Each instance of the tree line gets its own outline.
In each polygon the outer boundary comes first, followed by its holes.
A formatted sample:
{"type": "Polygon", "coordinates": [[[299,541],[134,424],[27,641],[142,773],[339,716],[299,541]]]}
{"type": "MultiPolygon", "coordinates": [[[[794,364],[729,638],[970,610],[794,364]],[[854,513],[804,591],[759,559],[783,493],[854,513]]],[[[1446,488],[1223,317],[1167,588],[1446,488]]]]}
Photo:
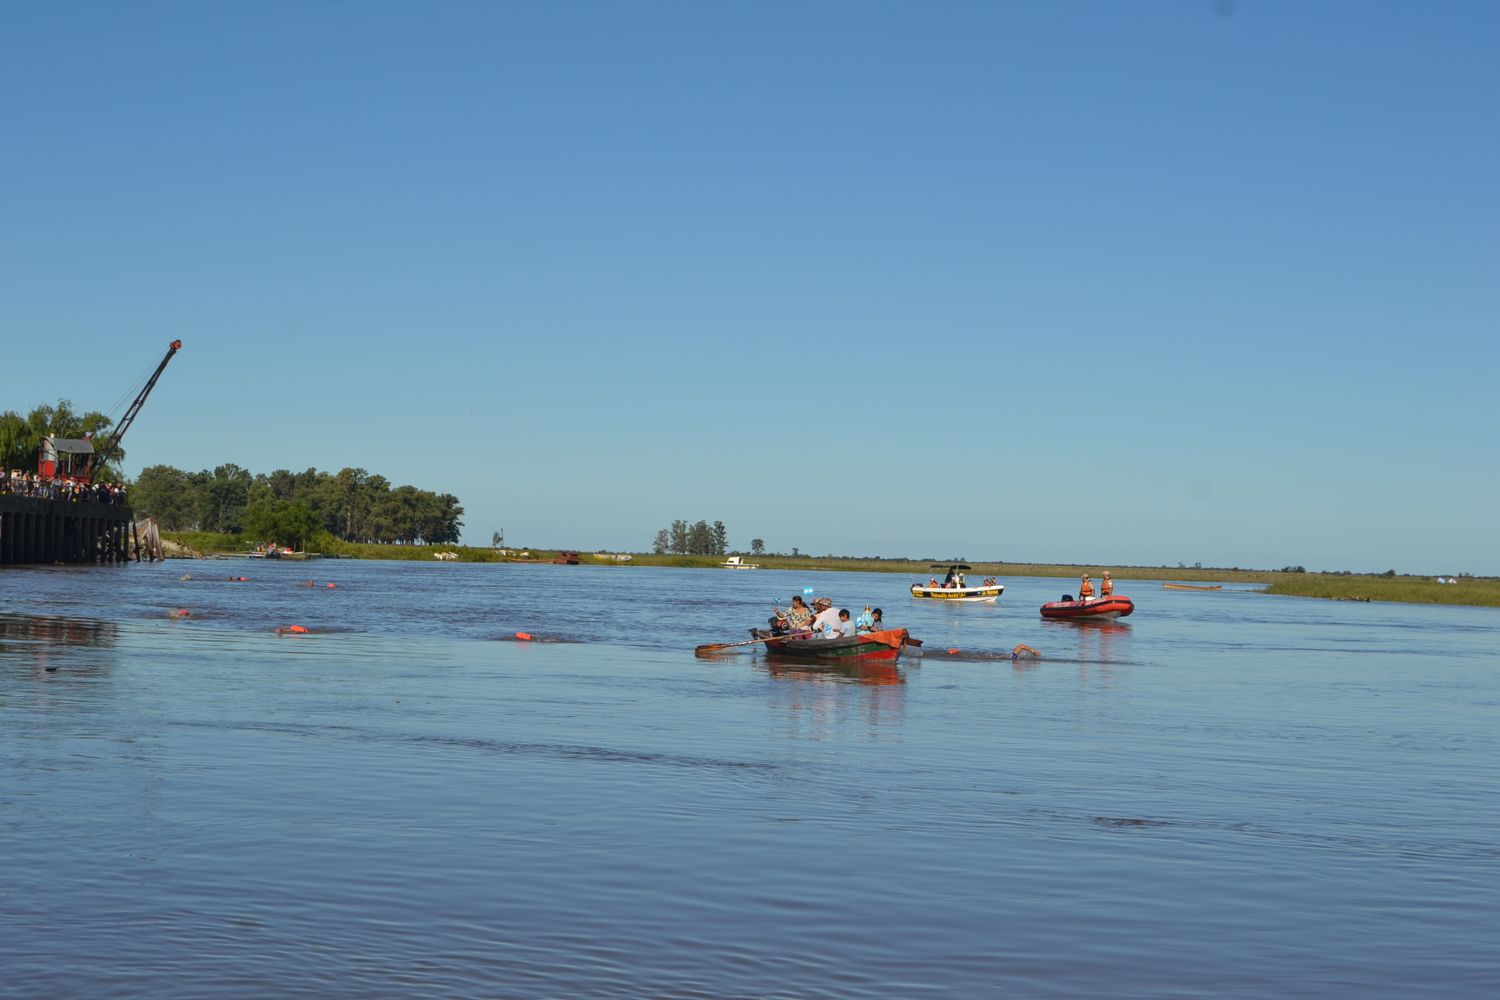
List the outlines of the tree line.
{"type": "Polygon", "coordinates": [[[255,539],[299,548],[323,534],[346,541],[398,544],[459,542],[464,511],[455,496],[422,490],[410,485],[392,486],[385,477],[348,467],[335,474],[311,468],[299,473],[279,469],[269,474],[254,474],[230,462],[211,471],[188,472],[161,464],[144,469],[130,490],[130,502],[140,516],[155,516],[162,529],[246,534],[255,539]]]}
{"type": "Polygon", "coordinates": [[[727,551],[727,529],[722,521],[716,520],[711,527],[705,519],[690,525],[686,520],[676,520],[667,528],[659,529],[653,543],[653,552],[657,554],[726,555],[727,551]]]}

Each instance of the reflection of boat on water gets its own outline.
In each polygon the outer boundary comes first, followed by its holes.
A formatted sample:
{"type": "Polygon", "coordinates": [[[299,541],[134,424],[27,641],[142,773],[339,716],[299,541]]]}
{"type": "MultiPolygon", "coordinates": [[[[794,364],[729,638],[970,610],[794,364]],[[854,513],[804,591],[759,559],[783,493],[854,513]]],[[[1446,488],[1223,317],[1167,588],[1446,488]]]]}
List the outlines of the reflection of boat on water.
{"type": "Polygon", "coordinates": [[[896,663],[888,660],[804,661],[795,661],[784,659],[772,659],[767,661],[766,668],[773,677],[788,679],[834,682],[852,682],[863,685],[880,686],[905,684],[905,679],[896,663]]]}
{"type": "Polygon", "coordinates": [[[1129,634],[1132,626],[1126,622],[1109,619],[1079,619],[1065,623],[1069,626],[1078,626],[1074,631],[1085,631],[1091,634],[1102,634],[1106,635],[1121,634],[1129,634]]]}
{"type": "Polygon", "coordinates": [[[1176,590],[1211,591],[1217,591],[1222,590],[1222,585],[1192,585],[1169,583],[1162,583],[1163,589],[1176,590]]]}
{"type": "Polygon", "coordinates": [[[1079,601],[1060,601],[1044,604],[1041,608],[1042,618],[1058,620],[1083,621],[1111,621],[1131,614],[1134,609],[1133,603],[1127,596],[1111,596],[1079,601]]]}
{"type": "Polygon", "coordinates": [[[752,628],[752,635],[759,639],[766,639],[764,647],[769,655],[801,660],[852,661],[883,660],[896,660],[909,639],[905,627],[844,637],[828,638],[816,637],[811,633],[802,633],[773,638],[770,631],[752,628]]]}
{"type": "Polygon", "coordinates": [[[113,646],[116,641],[117,628],[113,622],[88,619],[75,619],[18,613],[0,613],[0,640],[21,640],[37,643],[41,646],[54,645],[85,646],[113,646]]]}

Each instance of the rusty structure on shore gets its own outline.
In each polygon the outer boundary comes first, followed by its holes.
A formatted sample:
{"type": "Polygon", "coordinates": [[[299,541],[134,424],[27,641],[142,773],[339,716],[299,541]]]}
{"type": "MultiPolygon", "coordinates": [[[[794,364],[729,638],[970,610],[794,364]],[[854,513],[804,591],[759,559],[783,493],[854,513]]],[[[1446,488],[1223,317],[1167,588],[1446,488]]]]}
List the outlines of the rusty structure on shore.
{"type": "Polygon", "coordinates": [[[143,557],[152,558],[160,554],[160,542],[148,543],[154,535],[154,518],[150,521],[147,546],[143,549],[131,507],[110,487],[95,488],[94,478],[112,457],[171,358],[183,345],[176,339],[114,429],[95,449],[91,442],[45,437],[39,453],[37,474],[16,481],[29,484],[25,492],[8,488],[0,489],[0,566],[34,564],[116,564],[143,557]],[[58,453],[87,455],[83,469],[59,478],[58,453]]]}

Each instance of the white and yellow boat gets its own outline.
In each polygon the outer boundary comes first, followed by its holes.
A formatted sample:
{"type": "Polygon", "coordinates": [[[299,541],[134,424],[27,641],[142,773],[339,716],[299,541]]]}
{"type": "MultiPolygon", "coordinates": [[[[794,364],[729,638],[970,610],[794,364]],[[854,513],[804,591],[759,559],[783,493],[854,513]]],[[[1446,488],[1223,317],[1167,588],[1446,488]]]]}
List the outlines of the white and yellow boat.
{"type": "Polygon", "coordinates": [[[995,603],[1004,592],[1004,585],[998,583],[993,585],[955,588],[917,584],[911,586],[912,597],[941,600],[995,603]]]}
{"type": "Polygon", "coordinates": [[[913,584],[910,589],[913,598],[982,603],[995,603],[1003,593],[1005,586],[989,578],[981,584],[973,586],[967,585],[958,586],[956,577],[959,570],[969,570],[969,566],[962,564],[933,564],[934,569],[948,569],[948,576],[943,585],[934,580],[926,584],[913,584]],[[954,581],[949,585],[948,580],[954,581]]]}

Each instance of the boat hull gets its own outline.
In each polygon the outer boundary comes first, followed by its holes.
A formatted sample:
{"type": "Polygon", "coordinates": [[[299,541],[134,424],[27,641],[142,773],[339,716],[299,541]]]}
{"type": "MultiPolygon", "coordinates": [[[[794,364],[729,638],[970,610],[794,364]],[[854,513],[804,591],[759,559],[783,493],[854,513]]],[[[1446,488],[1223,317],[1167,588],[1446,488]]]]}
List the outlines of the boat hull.
{"type": "MultiPolygon", "coordinates": [[[[809,634],[795,635],[771,639],[764,644],[767,654],[802,660],[862,661],[869,660],[896,660],[907,642],[907,629],[901,628],[861,634],[851,637],[827,638],[813,637],[809,634]]],[[[763,630],[751,630],[758,639],[771,634],[763,630]]]]}
{"type": "Polygon", "coordinates": [[[1130,614],[1134,611],[1133,602],[1126,596],[1112,596],[1083,601],[1052,602],[1041,606],[1041,614],[1043,618],[1058,620],[1101,621],[1112,621],[1130,614]]]}
{"type": "Polygon", "coordinates": [[[1005,588],[1001,585],[955,588],[934,587],[926,585],[915,584],[910,587],[911,594],[914,598],[939,600],[994,603],[999,599],[1005,588]]]}

